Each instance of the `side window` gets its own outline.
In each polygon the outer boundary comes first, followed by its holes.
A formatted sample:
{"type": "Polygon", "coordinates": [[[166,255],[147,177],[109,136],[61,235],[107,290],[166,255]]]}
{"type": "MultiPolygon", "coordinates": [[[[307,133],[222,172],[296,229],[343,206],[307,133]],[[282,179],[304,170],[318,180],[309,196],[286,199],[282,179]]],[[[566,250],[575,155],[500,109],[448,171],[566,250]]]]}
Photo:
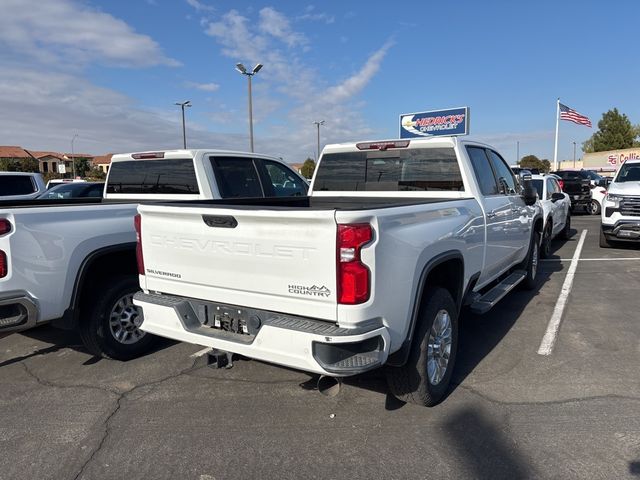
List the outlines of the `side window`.
{"type": "Polygon", "coordinates": [[[557,192],[555,182],[552,178],[548,178],[546,179],[547,187],[547,193],[546,198],[547,200],[551,199],[553,193],[557,192]]]}
{"type": "Polygon", "coordinates": [[[34,193],[36,189],[31,176],[25,175],[2,175],[0,178],[0,197],[4,196],[21,195],[26,195],[34,193]]]}
{"type": "Polygon", "coordinates": [[[471,160],[474,171],[476,177],[483,195],[487,196],[499,194],[498,186],[491,166],[488,158],[484,149],[477,147],[467,147],[467,152],[471,160]]]}
{"type": "Polygon", "coordinates": [[[289,168],[277,162],[266,160],[262,160],[265,169],[273,190],[273,195],[277,197],[298,196],[306,196],[308,188],[306,183],[292,172],[289,168]]]}
{"type": "Polygon", "coordinates": [[[103,196],[103,187],[105,187],[101,184],[99,185],[95,185],[91,186],[86,196],[89,197],[95,198],[99,198],[103,196]]]}
{"type": "Polygon", "coordinates": [[[247,197],[264,197],[257,170],[256,170],[253,159],[249,158],[233,157],[211,157],[212,164],[219,190],[222,198],[247,197]]]}
{"type": "Polygon", "coordinates": [[[517,186],[515,179],[511,170],[503,159],[498,154],[491,150],[487,150],[489,155],[497,177],[501,192],[511,195],[518,193],[519,189],[517,186]]]}

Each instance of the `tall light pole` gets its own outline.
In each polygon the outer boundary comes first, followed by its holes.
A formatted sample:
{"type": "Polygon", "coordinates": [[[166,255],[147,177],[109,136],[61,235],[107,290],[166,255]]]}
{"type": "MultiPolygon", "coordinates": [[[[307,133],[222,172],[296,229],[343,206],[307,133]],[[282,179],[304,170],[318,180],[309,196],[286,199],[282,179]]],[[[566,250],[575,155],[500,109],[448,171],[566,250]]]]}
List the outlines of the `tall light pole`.
{"type": "Polygon", "coordinates": [[[74,135],[71,141],[71,148],[72,172],[73,178],[74,180],[76,176],[75,171],[75,164],[74,145],[75,140],[78,136],[78,134],[74,134],[74,135]]]}
{"type": "Polygon", "coordinates": [[[317,126],[317,152],[316,163],[319,159],[320,153],[320,126],[325,124],[324,120],[320,121],[316,121],[312,122],[317,126]]]}
{"type": "Polygon", "coordinates": [[[519,151],[519,141],[517,141],[517,158],[516,165],[519,165],[520,160],[519,151]]]}
{"type": "Polygon", "coordinates": [[[576,164],[576,143],[577,142],[573,141],[573,166],[575,170],[576,164]]]}
{"type": "Polygon", "coordinates": [[[250,148],[250,152],[254,152],[253,129],[252,106],[252,76],[259,72],[263,65],[259,63],[255,66],[251,72],[248,71],[245,66],[241,63],[237,63],[235,69],[243,75],[247,76],[248,80],[248,95],[249,117],[250,148]]]}
{"type": "Polygon", "coordinates": [[[185,116],[185,107],[191,107],[192,105],[188,99],[187,101],[181,102],[176,102],[175,104],[176,106],[180,106],[182,111],[182,119],[183,141],[183,148],[185,149],[187,148],[186,143],[186,137],[185,116]]]}

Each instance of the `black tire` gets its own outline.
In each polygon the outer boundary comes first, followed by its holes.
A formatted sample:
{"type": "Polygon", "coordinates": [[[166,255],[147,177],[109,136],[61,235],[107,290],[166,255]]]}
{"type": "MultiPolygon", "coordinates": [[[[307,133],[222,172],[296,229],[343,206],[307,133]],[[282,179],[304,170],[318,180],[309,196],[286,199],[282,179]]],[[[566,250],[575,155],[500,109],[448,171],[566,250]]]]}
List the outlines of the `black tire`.
{"type": "Polygon", "coordinates": [[[599,215],[601,212],[601,207],[599,203],[595,200],[591,200],[590,204],[587,204],[586,209],[587,213],[591,214],[592,215],[599,215]]]}
{"type": "Polygon", "coordinates": [[[600,230],[599,245],[602,248],[611,248],[613,247],[612,243],[606,236],[601,228],[600,230]]]}
{"type": "Polygon", "coordinates": [[[540,253],[540,234],[536,231],[533,235],[532,241],[526,261],[524,265],[526,272],[526,278],[520,283],[525,290],[531,290],[537,287],[537,274],[539,265],[540,253]]]}
{"type": "Polygon", "coordinates": [[[548,258],[551,253],[551,239],[553,223],[552,217],[547,220],[547,225],[544,232],[540,248],[540,257],[544,258],[548,258]]]}
{"type": "Polygon", "coordinates": [[[137,276],[118,276],[111,278],[96,289],[101,294],[93,298],[81,312],[79,327],[80,335],[85,346],[90,353],[97,356],[119,360],[128,360],[139,356],[149,351],[152,347],[157,338],[136,328],[129,330],[132,324],[137,324],[141,314],[136,307],[129,305],[121,310],[121,306],[128,304],[128,300],[123,297],[130,297],[140,289],[137,276]],[[122,311],[122,318],[127,318],[129,325],[125,328],[122,324],[113,328],[120,328],[119,333],[123,334],[123,341],[116,339],[110,324],[111,314],[118,315],[118,310],[122,311]],[[138,339],[133,339],[141,334],[138,339]]]}
{"type": "Polygon", "coordinates": [[[571,224],[571,215],[569,211],[568,210],[567,215],[565,221],[565,225],[562,231],[560,232],[559,237],[564,240],[569,240],[570,238],[571,224]]]}
{"type": "Polygon", "coordinates": [[[449,291],[443,288],[436,287],[428,290],[422,304],[408,359],[405,365],[401,367],[387,367],[386,371],[387,383],[392,394],[400,400],[418,405],[431,407],[439,403],[446,393],[448,389],[456,359],[458,336],[458,313],[456,305],[449,291]],[[429,340],[436,317],[441,316],[442,311],[447,312],[450,322],[450,349],[444,373],[439,381],[432,383],[429,372],[429,340]]]}

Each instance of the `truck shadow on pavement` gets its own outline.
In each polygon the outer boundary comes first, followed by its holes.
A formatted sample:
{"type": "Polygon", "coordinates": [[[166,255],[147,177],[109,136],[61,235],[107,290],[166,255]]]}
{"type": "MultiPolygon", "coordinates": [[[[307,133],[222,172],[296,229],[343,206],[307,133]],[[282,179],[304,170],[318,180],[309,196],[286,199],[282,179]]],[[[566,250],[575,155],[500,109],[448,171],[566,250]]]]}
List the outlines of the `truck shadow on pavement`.
{"type": "MultiPolygon", "coordinates": [[[[53,353],[67,348],[84,354],[90,354],[83,345],[78,333],[74,331],[55,328],[49,325],[44,325],[39,327],[16,334],[14,335],[22,335],[37,341],[46,343],[51,345],[39,348],[27,354],[0,362],[0,368],[9,365],[20,362],[33,357],[53,353]]],[[[151,351],[148,354],[165,349],[177,343],[178,342],[159,337],[158,340],[151,351]]],[[[91,356],[82,365],[91,365],[105,359],[97,356],[91,356]]]]}

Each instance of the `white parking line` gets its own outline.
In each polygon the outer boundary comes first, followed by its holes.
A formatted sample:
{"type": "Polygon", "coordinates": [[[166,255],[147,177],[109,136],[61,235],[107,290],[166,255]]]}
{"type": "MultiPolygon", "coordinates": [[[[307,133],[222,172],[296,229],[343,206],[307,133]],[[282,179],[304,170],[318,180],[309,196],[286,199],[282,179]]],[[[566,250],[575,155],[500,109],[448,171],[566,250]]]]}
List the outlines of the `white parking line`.
{"type": "Polygon", "coordinates": [[[212,350],[212,348],[211,347],[207,347],[190,355],[190,358],[200,357],[206,354],[212,350]]]}
{"type": "Polygon", "coordinates": [[[537,353],[546,356],[552,353],[557,337],[562,317],[567,301],[569,295],[571,291],[581,251],[583,247],[587,232],[585,228],[581,234],[580,238],[572,259],[559,296],[556,303],[553,313],[537,353]]]}
{"type": "MultiPolygon", "coordinates": [[[[585,261],[634,261],[632,260],[639,261],[640,257],[622,257],[620,258],[583,258],[579,259],[580,262],[585,261]]],[[[564,258],[560,258],[556,259],[546,259],[540,260],[543,262],[560,262],[571,261],[574,259],[564,258]]]]}

